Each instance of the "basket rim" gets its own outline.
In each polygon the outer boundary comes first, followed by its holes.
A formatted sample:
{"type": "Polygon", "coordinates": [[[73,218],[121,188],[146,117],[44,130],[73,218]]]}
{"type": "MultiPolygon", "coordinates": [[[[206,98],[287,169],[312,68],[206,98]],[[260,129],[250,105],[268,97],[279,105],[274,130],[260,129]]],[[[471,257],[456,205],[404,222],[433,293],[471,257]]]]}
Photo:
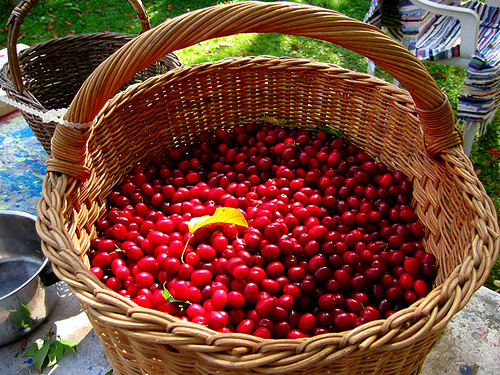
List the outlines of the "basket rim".
{"type": "MultiPolygon", "coordinates": [[[[326,334],[300,339],[266,339],[243,334],[217,332],[199,324],[183,321],[179,318],[170,314],[138,306],[133,302],[108,288],[93,274],[71,247],[73,243],[68,243],[57,256],[47,247],[52,245],[46,239],[46,218],[39,206],[37,229],[41,235],[43,252],[51,261],[56,275],[66,282],[73,293],[87,310],[97,311],[101,310],[97,319],[107,325],[115,325],[127,330],[132,337],[136,328],[138,340],[150,334],[154,336],[154,343],[177,347],[176,343],[185,339],[196,345],[210,345],[224,351],[230,346],[234,346],[238,354],[228,362],[217,358],[217,350],[211,350],[214,354],[205,353],[204,357],[226,368],[240,369],[244,368],[238,359],[258,353],[265,354],[276,352],[290,351],[292,357],[301,358],[301,354],[311,351],[323,353],[330,363],[356,350],[362,351],[382,349],[386,344],[393,348],[404,348],[413,344],[415,331],[418,330],[418,336],[439,334],[455,314],[463,308],[473,294],[483,283],[479,280],[473,280],[476,275],[475,270],[484,266],[476,265],[472,255],[468,255],[446,278],[442,284],[434,287],[426,297],[384,319],[369,322],[347,331],[326,334]],[[69,275],[63,270],[68,264],[77,262],[79,266],[69,275]],[[339,353],[332,356],[330,348],[334,348],[339,353]]],[[[54,194],[51,188],[45,189],[49,185],[56,185],[60,188],[64,185],[73,183],[65,176],[50,172],[44,183],[44,195],[54,194]]],[[[500,247],[497,223],[496,234],[493,238],[496,250],[491,256],[498,256],[500,247]]],[[[452,152],[454,158],[461,157],[462,152],[452,152]]],[[[301,365],[300,361],[294,361],[294,368],[301,365]]],[[[305,358],[304,365],[310,363],[305,358]]],[[[248,368],[254,366],[248,363],[248,368]]]]}
{"type": "MultiPolygon", "coordinates": [[[[51,158],[38,211],[37,229],[42,239],[43,252],[53,261],[55,272],[68,283],[72,291],[90,313],[106,325],[114,325],[139,339],[143,338],[149,343],[160,343],[176,347],[191,346],[204,359],[228,368],[242,369],[242,362],[227,360],[229,354],[222,355],[218,351],[226,353],[228,347],[234,348],[235,357],[258,353],[263,354],[288,352],[298,367],[308,365],[311,357],[302,354],[309,353],[314,356],[314,361],[334,361],[356,350],[387,350],[407,347],[424,336],[441,332],[451,317],[465,305],[487,276],[484,271],[492,265],[491,257],[498,256],[500,245],[498,222],[491,200],[486,194],[473,170],[472,165],[459,146],[447,149],[440,153],[439,158],[434,158],[424,153],[425,157],[446,167],[452,176],[449,180],[466,180],[472,187],[464,195],[469,195],[471,211],[476,212],[484,211],[485,219],[480,215],[473,224],[478,226],[470,245],[470,250],[459,265],[447,274],[442,284],[436,286],[425,298],[387,318],[344,332],[295,340],[260,339],[253,336],[245,337],[219,333],[202,326],[188,324],[168,314],[135,306],[133,302],[106,288],[90,271],[82,259],[76,241],[78,236],[77,221],[83,222],[84,230],[92,232],[96,214],[90,218],[93,222],[89,223],[88,213],[79,206],[88,202],[77,202],[74,207],[67,209],[65,218],[58,210],[66,209],[69,200],[78,194],[78,189],[87,183],[92,184],[89,170],[78,169],[81,165],[64,158],[51,158]],[[209,351],[205,348],[208,344],[212,345],[209,351]]],[[[121,94],[116,94],[98,110],[98,119],[102,121],[116,100],[140,94],[140,84],[132,86],[121,94]]],[[[74,136],[81,142],[84,133],[92,133],[93,127],[84,132],[59,126],[60,137],[65,140],[74,136]]],[[[214,64],[210,62],[165,73],[168,78],[173,78],[181,75],[214,64]]],[[[148,84],[159,82],[165,75],[147,80],[148,84]]],[[[82,100],[74,105],[86,105],[82,100]]],[[[276,373],[283,367],[273,369],[276,373]]]]}
{"type": "Polygon", "coordinates": [[[368,74],[347,69],[335,63],[321,62],[306,58],[268,55],[251,55],[247,56],[228,57],[215,61],[210,61],[181,66],[175,69],[148,78],[142,82],[131,85],[124,90],[116,93],[113,97],[109,99],[96,116],[96,121],[90,126],[98,126],[98,119],[129,96],[133,97],[146,87],[149,91],[150,87],[167,86],[172,82],[177,82],[190,79],[200,74],[205,74],[215,69],[223,69],[237,72],[242,69],[249,68],[253,70],[267,70],[271,72],[276,69],[283,68],[292,72],[297,71],[305,73],[321,74],[326,77],[334,74],[338,76],[344,74],[371,85],[370,89],[384,88],[389,91],[394,101],[412,105],[415,116],[419,115],[414,102],[408,91],[382,79],[368,74]]]}
{"type": "MultiPolygon", "coordinates": [[[[284,62],[293,62],[290,68],[295,71],[302,69],[314,72],[317,67],[326,75],[334,74],[338,76],[340,71],[355,75],[370,82],[374,82],[382,87],[387,87],[399,93],[398,100],[413,103],[411,97],[403,90],[385,81],[375,78],[364,73],[352,72],[337,65],[296,58],[267,56],[251,56],[224,59],[216,62],[206,62],[194,65],[182,67],[148,79],[142,83],[132,85],[122,92],[115,95],[103,108],[97,118],[104,119],[115,109],[119,112],[119,105],[127,105],[126,98],[136,95],[145,95],[144,86],[151,87],[162,87],[172,81],[179,82],[202,73],[215,66],[219,69],[233,69],[237,72],[244,66],[250,66],[254,69],[260,69],[253,64],[256,60],[263,69],[271,69],[277,66],[283,66],[284,62]]],[[[370,326],[370,332],[377,331],[383,333],[390,331],[394,325],[401,326],[401,320],[411,320],[415,319],[425,326],[430,314],[436,315],[431,319],[445,318],[446,316],[441,316],[440,307],[449,303],[443,299],[442,293],[448,293],[456,280],[450,281],[448,277],[443,284],[436,286],[428,297],[403,310],[399,313],[370,326]],[[424,305],[423,301],[432,301],[431,305],[424,305]]],[[[94,293],[96,297],[102,296],[108,302],[110,293],[120,301],[115,307],[127,305],[128,310],[127,317],[136,317],[140,320],[149,321],[144,315],[152,310],[140,308],[131,308],[129,302],[114,292],[107,292],[97,279],[93,277],[91,283],[94,287],[94,293]]],[[[363,325],[344,334],[335,334],[329,335],[334,339],[343,336],[343,345],[361,340],[357,343],[362,349],[366,345],[374,346],[373,341],[368,344],[363,344],[364,335],[363,331],[367,328],[363,325]]],[[[472,256],[468,256],[462,264],[458,264],[453,274],[461,274],[461,282],[465,284],[467,279],[472,279],[476,274],[470,271],[476,267],[472,256]]],[[[456,147],[443,156],[443,158],[449,157],[448,163],[465,163],[467,159],[460,147],[456,147]]],[[[53,171],[48,174],[49,178],[67,182],[73,178],[72,173],[67,174],[53,171]]],[[[89,282],[88,278],[93,276],[80,259],[82,269],[75,271],[75,275],[89,274],[84,278],[89,282]]],[[[456,311],[465,305],[463,298],[459,307],[454,301],[454,305],[445,307],[445,315],[451,313],[448,309],[452,308],[456,311]]],[[[317,337],[298,341],[310,343],[317,341],[317,337]]],[[[229,338],[212,330],[214,337],[229,338]]],[[[475,286],[468,289],[467,293],[471,295],[475,290],[475,286]]],[[[48,162],[59,163],[52,155],[48,162]]],[[[74,249],[71,254],[79,259],[74,249]]],[[[159,313],[164,319],[169,314],[159,313]]],[[[262,343],[275,341],[275,339],[268,341],[263,339],[262,343]]],[[[206,328],[202,328],[203,335],[206,335],[206,328]]],[[[44,191],[49,188],[49,185],[44,185],[44,191]]],[[[152,313],[156,320],[158,313],[152,313]]],[[[65,281],[70,281],[61,274],[65,281]]],[[[178,321],[174,327],[178,327],[178,321]]],[[[91,128],[89,133],[93,133],[91,128]]],[[[190,323],[189,327],[195,323],[190,323]]],[[[295,345],[296,340],[292,340],[295,345]]]]}
{"type": "MultiPolygon", "coordinates": [[[[18,92],[21,92],[25,89],[22,81],[22,74],[19,63],[16,46],[19,36],[20,27],[24,22],[29,12],[36,4],[40,0],[21,0],[16,3],[9,17],[7,23],[8,28],[7,43],[8,61],[12,74],[14,86],[18,92]]],[[[141,0],[128,0],[134,11],[136,12],[138,21],[140,22],[142,31],[146,31],[152,28],[151,27],[149,17],[141,0]]]]}
{"type": "Polygon", "coordinates": [[[413,98],[423,123],[428,145],[427,150],[432,156],[461,143],[461,138],[455,126],[454,115],[446,96],[439,88],[422,63],[409,51],[377,28],[329,9],[294,3],[246,1],[245,2],[213,6],[189,12],[171,19],[142,34],[123,47],[100,65],[82,86],[65,116],[67,121],[88,126],[103,106],[132,75],[167,53],[184,48],[206,40],[241,33],[268,33],[272,32],[314,38],[327,41],[367,57],[393,76],[407,88],[413,98]],[[95,93],[95,87],[102,88],[95,93]],[[104,87],[99,82],[107,82],[104,87]]]}
{"type": "MultiPolygon", "coordinates": [[[[388,318],[368,323],[348,331],[328,334],[301,339],[265,339],[231,333],[220,333],[194,323],[187,322],[166,313],[139,307],[129,300],[104,286],[90,271],[78,254],[68,233],[65,234],[67,243],[58,253],[49,248],[53,246],[53,238],[47,239],[50,234],[50,227],[64,228],[68,225],[44,211],[49,205],[65,206],[65,190],[72,191],[71,186],[76,186],[81,183],[68,174],[53,172],[49,172],[44,183],[44,195],[39,206],[39,217],[36,225],[43,240],[43,251],[53,262],[56,274],[66,281],[77,298],[90,309],[103,311],[98,318],[105,324],[115,324],[128,330],[134,336],[133,329],[138,329],[137,337],[147,336],[150,331],[156,343],[164,343],[175,347],[177,341],[183,338],[196,345],[213,345],[223,351],[233,341],[235,347],[240,348],[238,357],[258,353],[267,354],[273,351],[291,351],[297,359],[295,366],[308,363],[306,358],[302,363],[301,354],[310,351],[319,351],[332,361],[355,350],[381,349],[386,343],[392,347],[403,348],[413,344],[415,331],[418,331],[418,336],[440,332],[455,313],[459,311],[468,301],[473,293],[482,285],[481,280],[476,280],[476,270],[485,267],[488,260],[481,259],[482,264],[478,264],[473,255],[467,255],[461,264],[457,265],[441,284],[432,289],[428,296],[401,310],[388,318]],[[65,269],[69,263],[76,265],[69,275],[65,269]],[[336,348],[341,354],[330,355],[331,348],[336,348]],[[57,196],[61,203],[50,200],[50,196],[57,196]]],[[[442,156],[451,164],[463,162],[467,159],[459,147],[442,156]]],[[[500,247],[498,231],[498,223],[492,223],[493,248],[497,255],[500,247]]],[[[204,356],[222,365],[223,361],[215,353],[212,357],[206,352],[204,356]]],[[[136,87],[132,86],[128,89],[130,94],[137,90],[137,95],[142,94],[136,87]]],[[[234,368],[242,368],[242,363],[234,358],[234,368]]],[[[173,75],[182,75],[182,71],[165,73],[173,75]]],[[[153,81],[162,79],[153,76],[153,81]]],[[[113,102],[106,104],[113,108],[113,102]]]]}
{"type": "MultiPolygon", "coordinates": [[[[103,41],[116,41],[124,44],[136,37],[136,35],[132,34],[108,31],[97,32],[76,34],[48,40],[36,43],[21,51],[18,55],[20,59],[28,58],[32,55],[37,55],[40,49],[45,49],[57,47],[64,44],[73,43],[75,40],[85,42],[95,40],[99,43],[103,41]]],[[[13,81],[10,67],[7,61],[0,69],[0,87],[6,92],[8,96],[15,100],[22,98],[22,104],[26,105],[43,113],[51,110],[40,104],[29,90],[29,88],[20,93],[16,89],[13,81]]],[[[178,57],[173,53],[168,55],[178,60],[178,57]]],[[[179,67],[181,62],[175,61],[179,67]]],[[[59,108],[63,110],[68,108],[59,108]]]]}

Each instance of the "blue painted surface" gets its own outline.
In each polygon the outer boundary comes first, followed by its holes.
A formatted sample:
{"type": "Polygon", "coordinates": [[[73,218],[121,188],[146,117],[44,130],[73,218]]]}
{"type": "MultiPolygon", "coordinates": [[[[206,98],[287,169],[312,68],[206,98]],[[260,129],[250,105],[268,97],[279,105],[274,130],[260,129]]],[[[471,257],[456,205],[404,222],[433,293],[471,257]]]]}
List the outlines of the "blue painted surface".
{"type": "Polygon", "coordinates": [[[459,366],[459,368],[460,374],[465,375],[473,375],[474,373],[473,369],[468,365],[467,364],[463,364],[459,366]]]}
{"type": "Polygon", "coordinates": [[[0,118],[0,210],[12,210],[21,211],[36,215],[36,207],[42,192],[43,180],[45,173],[45,167],[48,156],[19,111],[17,111],[0,118]]]}
{"type": "MultiPolygon", "coordinates": [[[[0,347],[0,375],[21,374],[36,374],[32,358],[26,358],[22,357],[29,345],[52,329],[56,329],[57,334],[64,338],[75,341],[77,345],[78,355],[66,355],[55,366],[45,370],[43,374],[62,375],[101,375],[109,372],[111,365],[104,353],[102,345],[98,337],[93,333],[91,324],[85,314],[82,314],[80,303],[69,291],[64,283],[57,283],[62,290],[58,302],[51,315],[35,330],[19,340],[0,347]],[[72,324],[68,324],[67,320],[71,320],[72,324]]],[[[15,210],[30,213],[36,215],[36,207],[41,196],[46,163],[48,156],[20,113],[16,112],[0,118],[0,210],[15,210]]]]}

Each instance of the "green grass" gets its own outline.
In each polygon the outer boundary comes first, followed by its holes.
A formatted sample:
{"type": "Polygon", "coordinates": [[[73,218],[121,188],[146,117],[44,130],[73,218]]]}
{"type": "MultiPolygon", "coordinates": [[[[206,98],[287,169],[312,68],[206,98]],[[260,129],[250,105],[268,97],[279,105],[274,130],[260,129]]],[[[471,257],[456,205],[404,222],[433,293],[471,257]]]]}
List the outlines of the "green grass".
{"type": "MultiPolygon", "coordinates": [[[[126,1],[107,2],[96,0],[81,1],[49,0],[39,2],[28,15],[21,27],[18,42],[30,45],[56,37],[88,32],[107,31],[123,32],[135,34],[140,32],[140,26],[135,18],[135,14],[130,4],[126,1]]],[[[190,64],[218,60],[225,57],[233,56],[271,54],[281,56],[303,57],[319,61],[335,63],[349,67],[354,70],[367,70],[364,58],[352,52],[325,42],[279,34],[240,34],[204,42],[177,52],[179,56],[185,64],[190,64]]],[[[215,3],[220,4],[228,1],[178,1],[159,0],[144,3],[152,25],[156,26],[168,18],[215,3]]],[[[346,0],[308,1],[298,0],[294,2],[316,5],[324,4],[326,8],[335,9],[354,18],[362,19],[370,4],[369,0],[361,0],[354,2],[346,0]]],[[[0,0],[0,28],[7,23],[7,15],[12,7],[9,0],[0,0]]],[[[7,30],[0,31],[0,49],[7,45],[7,30]]]]}
{"type": "MultiPolygon", "coordinates": [[[[137,34],[141,30],[131,6],[127,1],[79,0],[43,0],[38,3],[26,18],[22,26],[18,42],[30,45],[56,37],[104,30],[137,34]]],[[[366,72],[366,62],[363,56],[322,41],[279,34],[241,34],[204,42],[176,52],[185,65],[218,60],[224,57],[267,54],[281,56],[303,57],[318,61],[335,63],[350,69],[366,72]]],[[[485,135],[479,138],[475,143],[471,157],[479,177],[483,183],[487,192],[492,199],[498,211],[500,207],[500,158],[495,150],[500,150],[500,116],[497,116],[485,135]]],[[[229,1],[191,0],[151,0],[143,2],[153,27],[167,19],[192,10],[216,4],[226,3],[229,1]]],[[[452,106],[456,111],[460,89],[465,73],[464,69],[439,65],[428,65],[428,69],[438,85],[449,96],[452,106]]],[[[307,3],[336,10],[361,21],[370,6],[370,0],[336,0],[314,1],[294,0],[298,3],[307,3]]],[[[6,21],[12,9],[11,0],[0,0],[0,48],[5,48],[7,41],[6,21]]],[[[486,285],[495,290],[494,281],[500,279],[500,265],[498,261],[486,285]]],[[[388,75],[377,71],[377,75],[385,79],[391,79],[388,75]]]]}
{"type": "MultiPolygon", "coordinates": [[[[500,218],[500,125],[500,115],[497,113],[496,119],[488,128],[487,132],[476,140],[471,155],[471,159],[473,162],[478,176],[484,186],[487,193],[492,199],[500,218]]],[[[485,285],[491,289],[500,291],[500,256],[496,262],[485,285]],[[493,283],[497,281],[496,285],[493,283]]]]}

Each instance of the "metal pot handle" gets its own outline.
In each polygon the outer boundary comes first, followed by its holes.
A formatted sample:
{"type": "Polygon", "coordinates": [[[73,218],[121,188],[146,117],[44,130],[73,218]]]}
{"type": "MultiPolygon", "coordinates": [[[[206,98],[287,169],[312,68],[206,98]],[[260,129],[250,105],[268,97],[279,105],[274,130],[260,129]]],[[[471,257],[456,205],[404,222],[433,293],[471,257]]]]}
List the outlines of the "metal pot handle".
{"type": "Polygon", "coordinates": [[[40,278],[44,286],[47,287],[52,285],[60,281],[61,280],[57,277],[52,268],[52,264],[49,260],[42,270],[41,270],[40,274],[40,278]]]}

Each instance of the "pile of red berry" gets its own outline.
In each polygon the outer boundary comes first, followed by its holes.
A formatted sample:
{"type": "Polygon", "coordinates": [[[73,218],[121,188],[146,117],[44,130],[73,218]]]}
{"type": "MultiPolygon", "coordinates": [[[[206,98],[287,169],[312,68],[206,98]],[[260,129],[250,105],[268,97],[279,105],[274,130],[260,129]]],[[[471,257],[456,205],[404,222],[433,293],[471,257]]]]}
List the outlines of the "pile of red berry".
{"type": "Polygon", "coordinates": [[[390,172],[384,164],[375,162],[368,154],[342,139],[325,133],[278,127],[270,124],[249,124],[202,134],[194,147],[181,146],[169,150],[165,157],[156,157],[147,165],[137,165],[109,195],[111,207],[106,217],[98,222],[99,237],[91,242],[91,270],[105,285],[142,306],[159,310],[222,332],[239,332],[266,338],[297,338],[350,329],[364,323],[389,316],[427,294],[436,275],[435,257],[424,250],[420,241],[425,231],[410,204],[413,184],[399,171],[390,172]],[[229,223],[205,225],[190,234],[189,223],[192,218],[213,215],[217,207],[231,207],[243,213],[249,228],[229,223]]]}

